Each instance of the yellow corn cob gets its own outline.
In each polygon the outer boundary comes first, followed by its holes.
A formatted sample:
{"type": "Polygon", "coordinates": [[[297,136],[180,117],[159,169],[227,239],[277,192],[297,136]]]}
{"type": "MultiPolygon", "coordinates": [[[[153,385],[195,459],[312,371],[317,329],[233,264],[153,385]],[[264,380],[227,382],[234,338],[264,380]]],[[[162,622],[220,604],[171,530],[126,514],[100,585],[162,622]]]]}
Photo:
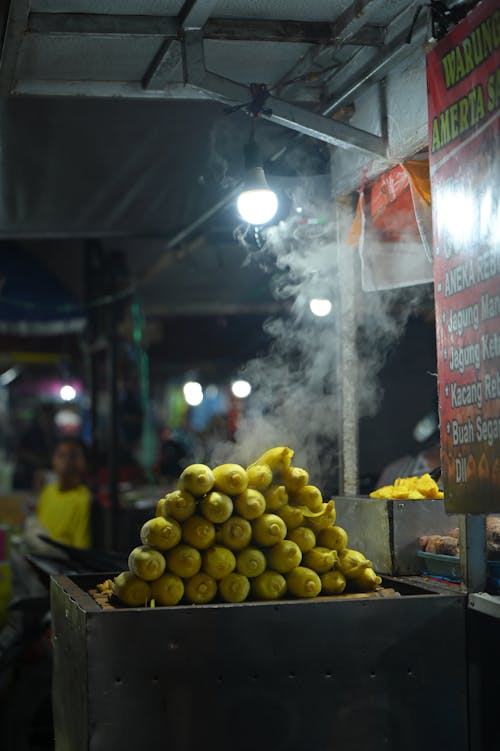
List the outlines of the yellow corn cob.
{"type": "Polygon", "coordinates": [[[291,530],[288,530],[287,539],[291,540],[297,544],[303,553],[307,552],[316,546],[316,536],[312,530],[304,526],[301,526],[291,530]]]}
{"type": "Polygon", "coordinates": [[[170,493],[165,496],[165,503],[162,507],[162,515],[167,518],[170,517],[175,519],[180,522],[184,521],[195,513],[196,507],[196,502],[194,497],[188,490],[179,490],[179,489],[170,493]]]}
{"type": "Polygon", "coordinates": [[[172,606],[178,604],[184,595],[184,585],[182,579],[176,575],[167,573],[162,576],[151,584],[151,594],[157,604],[164,606],[172,606]]]}
{"type": "Polygon", "coordinates": [[[276,511],[288,503],[288,494],[284,485],[272,485],[263,492],[266,502],[266,511],[276,511]]]}
{"type": "Polygon", "coordinates": [[[340,594],[346,589],[346,578],[339,570],[333,570],[328,572],[321,574],[322,593],[328,595],[335,595],[340,594]]]}
{"type": "Polygon", "coordinates": [[[254,593],[258,598],[266,600],[272,600],[279,599],[285,595],[287,588],[287,584],[285,578],[277,572],[273,571],[265,571],[253,580],[252,584],[254,593]]]}
{"type": "Polygon", "coordinates": [[[266,568],[266,560],[263,552],[256,548],[252,547],[247,547],[238,553],[236,559],[236,568],[238,572],[247,577],[253,578],[258,576],[264,572],[266,568]]]}
{"type": "Polygon", "coordinates": [[[331,570],[337,560],[338,556],[337,551],[322,547],[316,547],[304,554],[304,562],[305,566],[321,574],[331,570]]]}
{"type": "Polygon", "coordinates": [[[323,500],[321,492],[317,487],[310,485],[306,485],[293,494],[293,503],[300,506],[305,506],[313,512],[321,511],[323,507],[323,500]]]}
{"type": "Polygon", "coordinates": [[[187,545],[180,544],[175,548],[167,553],[166,558],[168,571],[182,578],[188,578],[198,573],[201,567],[201,554],[197,549],[187,545]]]}
{"type": "Polygon", "coordinates": [[[273,472],[286,469],[290,466],[294,451],[287,447],[275,447],[268,450],[249,466],[265,464],[270,467],[273,472]]]}
{"type": "Polygon", "coordinates": [[[220,595],[226,602],[235,603],[243,602],[248,596],[250,589],[250,584],[248,579],[246,576],[236,573],[231,573],[220,581],[218,587],[220,595]]]}
{"type": "Polygon", "coordinates": [[[185,469],[181,474],[179,482],[179,489],[186,490],[194,495],[199,496],[203,495],[211,490],[214,485],[214,475],[212,471],[207,465],[201,464],[192,464],[185,469]]]}
{"type": "Polygon", "coordinates": [[[224,547],[216,545],[205,551],[202,558],[202,563],[203,571],[217,580],[223,579],[233,571],[236,565],[236,560],[232,551],[224,547]]]}
{"type": "Polygon", "coordinates": [[[213,474],[215,481],[215,488],[221,492],[230,495],[238,495],[244,491],[248,485],[248,477],[245,469],[241,466],[237,464],[231,464],[229,463],[217,466],[213,470],[213,474]]]}
{"type": "Polygon", "coordinates": [[[215,528],[213,524],[202,516],[191,516],[184,524],[182,530],[182,538],[185,543],[201,550],[209,548],[214,543],[215,537],[215,528]]]}
{"type": "Polygon", "coordinates": [[[239,551],[246,547],[250,542],[252,535],[252,528],[249,522],[241,517],[237,516],[232,516],[223,524],[220,530],[221,540],[225,546],[234,551],[239,551]]]}
{"type": "Polygon", "coordinates": [[[225,522],[231,515],[233,511],[233,500],[227,495],[216,491],[212,491],[203,497],[200,503],[200,509],[203,514],[210,522],[219,524],[225,522]]]}
{"type": "Polygon", "coordinates": [[[128,560],[129,569],[134,574],[145,581],[152,581],[160,577],[164,572],[166,563],[163,555],[159,552],[148,546],[138,546],[131,551],[128,560]]]}
{"type": "Polygon", "coordinates": [[[304,516],[303,512],[300,508],[287,504],[279,509],[277,513],[282,518],[286,525],[288,530],[289,528],[291,530],[299,527],[303,525],[304,521],[304,516]]]}
{"type": "Polygon", "coordinates": [[[306,486],[309,481],[309,474],[306,470],[296,467],[288,467],[283,470],[282,474],[282,478],[288,492],[295,493],[305,486],[306,486]]]}
{"type": "Polygon", "coordinates": [[[253,465],[247,469],[248,483],[249,487],[262,491],[271,485],[273,477],[272,472],[269,466],[264,464],[260,465],[253,465]]]}
{"type": "Polygon", "coordinates": [[[348,540],[348,536],[344,529],[339,526],[329,526],[319,532],[318,539],[318,544],[323,547],[329,548],[334,550],[341,551],[347,547],[348,540]]]}
{"type": "Polygon", "coordinates": [[[306,567],[300,566],[293,570],[287,575],[286,579],[288,590],[295,596],[301,598],[308,598],[317,596],[321,591],[321,582],[320,578],[316,572],[306,567]]]}
{"type": "Polygon", "coordinates": [[[114,592],[121,602],[131,607],[135,607],[146,606],[151,597],[151,589],[149,584],[129,571],[118,574],[114,580],[114,592]]]}
{"type": "Polygon", "coordinates": [[[150,546],[155,548],[161,551],[170,549],[176,546],[180,541],[182,532],[179,523],[173,519],[167,519],[163,517],[156,517],[145,522],[141,529],[140,535],[143,545],[150,546]]]}
{"type": "Polygon", "coordinates": [[[274,514],[264,514],[253,522],[252,531],[252,538],[259,546],[271,546],[282,540],[286,537],[287,529],[285,523],[282,518],[274,514]]]}
{"type": "Polygon", "coordinates": [[[266,502],[264,496],[258,490],[252,489],[245,489],[235,500],[235,506],[239,515],[246,519],[251,520],[255,519],[262,515],[266,508],[266,502]]]}
{"type": "Polygon", "coordinates": [[[283,574],[288,572],[300,565],[302,558],[302,552],[297,544],[290,540],[283,540],[275,545],[269,550],[268,557],[270,568],[283,574]]]}
{"type": "Polygon", "coordinates": [[[217,584],[214,578],[203,572],[199,572],[185,582],[185,595],[187,600],[194,604],[207,604],[213,600],[217,592],[217,584]]]}

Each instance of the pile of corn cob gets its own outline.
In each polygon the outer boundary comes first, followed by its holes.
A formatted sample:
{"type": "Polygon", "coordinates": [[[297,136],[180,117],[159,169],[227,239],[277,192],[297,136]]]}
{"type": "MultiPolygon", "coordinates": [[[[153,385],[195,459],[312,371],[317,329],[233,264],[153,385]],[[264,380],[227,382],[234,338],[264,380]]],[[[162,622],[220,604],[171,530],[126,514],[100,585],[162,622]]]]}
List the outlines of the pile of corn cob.
{"type": "Polygon", "coordinates": [[[141,530],[141,545],[131,551],[128,562],[130,570],[117,575],[113,585],[115,595],[127,606],[171,606],[180,603],[205,604],[217,599],[238,604],[248,599],[275,600],[288,596],[302,598],[340,594],[349,586],[358,591],[369,591],[378,587],[382,580],[374,572],[371,563],[362,554],[347,547],[348,539],[345,530],[335,525],[336,515],[334,500],[325,502],[319,489],[309,483],[309,475],[306,470],[290,465],[294,451],[287,447],[276,447],[267,451],[246,469],[237,464],[223,464],[212,469],[202,464],[189,465],[181,474],[177,489],[158,501],[155,517],[145,522],[141,530]]]}

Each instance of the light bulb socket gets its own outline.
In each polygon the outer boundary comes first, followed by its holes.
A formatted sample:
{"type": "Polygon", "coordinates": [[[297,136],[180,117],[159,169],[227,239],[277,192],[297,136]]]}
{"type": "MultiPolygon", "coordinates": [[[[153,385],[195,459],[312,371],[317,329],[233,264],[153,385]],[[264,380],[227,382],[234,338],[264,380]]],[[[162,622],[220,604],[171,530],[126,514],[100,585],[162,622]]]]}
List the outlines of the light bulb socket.
{"type": "Polygon", "coordinates": [[[254,166],[254,167],[247,168],[245,178],[245,190],[271,190],[267,182],[263,167],[254,166]]]}
{"type": "Polygon", "coordinates": [[[263,163],[258,146],[255,140],[252,140],[244,146],[244,150],[245,168],[247,171],[256,168],[261,168],[263,171],[263,163]]]}

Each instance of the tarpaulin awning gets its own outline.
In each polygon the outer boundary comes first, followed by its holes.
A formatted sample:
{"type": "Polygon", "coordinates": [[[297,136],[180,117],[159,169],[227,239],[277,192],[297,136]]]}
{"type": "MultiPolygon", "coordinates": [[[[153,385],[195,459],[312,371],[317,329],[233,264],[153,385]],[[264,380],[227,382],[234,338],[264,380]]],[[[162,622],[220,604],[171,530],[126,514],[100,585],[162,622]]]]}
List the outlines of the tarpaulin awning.
{"type": "Polygon", "coordinates": [[[78,304],[54,275],[15,244],[3,244],[0,259],[0,333],[28,336],[46,336],[78,332],[84,328],[86,319],[84,308],[78,304]]]}

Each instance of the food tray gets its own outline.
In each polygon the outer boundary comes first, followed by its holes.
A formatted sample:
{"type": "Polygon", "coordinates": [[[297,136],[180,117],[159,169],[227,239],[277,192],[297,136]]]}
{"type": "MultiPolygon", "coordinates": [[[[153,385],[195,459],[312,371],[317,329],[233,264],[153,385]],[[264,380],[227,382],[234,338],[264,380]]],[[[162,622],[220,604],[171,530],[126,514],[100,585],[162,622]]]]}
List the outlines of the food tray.
{"type": "Polygon", "coordinates": [[[421,551],[418,551],[418,556],[420,560],[422,568],[422,573],[432,576],[442,577],[454,581],[461,581],[460,559],[459,557],[421,551]]]}

